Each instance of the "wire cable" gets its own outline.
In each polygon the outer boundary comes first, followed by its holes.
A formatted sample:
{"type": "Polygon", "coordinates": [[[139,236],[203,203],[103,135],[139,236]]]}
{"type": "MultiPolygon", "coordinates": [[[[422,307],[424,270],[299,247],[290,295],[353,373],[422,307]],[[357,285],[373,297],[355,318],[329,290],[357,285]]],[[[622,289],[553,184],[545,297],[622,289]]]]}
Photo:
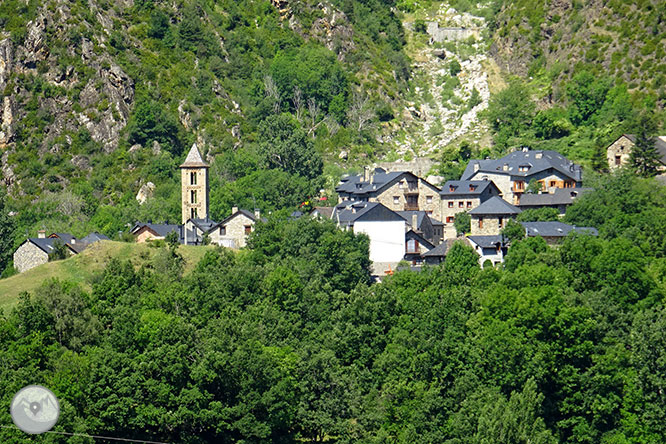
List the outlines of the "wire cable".
{"type": "MultiPolygon", "coordinates": [[[[132,439],[106,436],[85,434],[86,433],[74,433],[54,431],[47,431],[46,433],[73,436],[86,437],[96,439],[101,439],[110,441],[131,442],[135,443],[152,444],[171,444],[167,442],[152,441],[137,439],[132,439]]],[[[21,431],[19,428],[14,426],[10,426],[0,425],[0,427],[5,428],[9,428],[21,431]]]]}

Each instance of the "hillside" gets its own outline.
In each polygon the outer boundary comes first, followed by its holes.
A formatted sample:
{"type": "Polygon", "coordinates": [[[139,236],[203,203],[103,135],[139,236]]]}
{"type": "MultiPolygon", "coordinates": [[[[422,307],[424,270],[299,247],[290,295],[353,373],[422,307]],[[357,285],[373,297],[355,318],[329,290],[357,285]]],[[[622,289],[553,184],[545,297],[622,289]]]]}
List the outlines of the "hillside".
{"type": "Polygon", "coordinates": [[[504,2],[501,10],[494,20],[497,31],[494,50],[503,68],[513,74],[534,76],[542,69],[550,73],[556,81],[584,66],[593,67],[602,72],[627,83],[629,89],[655,95],[663,108],[666,97],[666,63],[663,58],[666,53],[666,13],[660,0],[648,0],[639,2],[609,1],[583,1],[541,0],[504,2]]]}
{"type": "MultiPolygon", "coordinates": [[[[108,241],[100,241],[92,245],[80,254],[64,260],[50,262],[39,266],[20,274],[0,280],[0,310],[5,309],[5,311],[15,305],[20,294],[25,291],[32,292],[47,280],[53,278],[78,284],[86,291],[90,290],[93,282],[101,273],[113,258],[130,261],[137,269],[143,266],[151,267],[160,248],[151,247],[147,242],[142,244],[108,241]]],[[[180,245],[178,251],[184,258],[184,272],[188,273],[192,270],[207,251],[214,250],[214,247],[198,247],[180,245]]]]}

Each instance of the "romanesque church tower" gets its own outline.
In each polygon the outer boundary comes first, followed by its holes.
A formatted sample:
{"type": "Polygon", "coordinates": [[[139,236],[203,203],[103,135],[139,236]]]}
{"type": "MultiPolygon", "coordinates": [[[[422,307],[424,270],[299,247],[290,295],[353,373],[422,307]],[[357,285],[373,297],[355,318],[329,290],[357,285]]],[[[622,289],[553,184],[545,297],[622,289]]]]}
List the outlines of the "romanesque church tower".
{"type": "Polygon", "coordinates": [[[181,171],[182,205],[182,223],[185,224],[188,219],[204,219],[208,217],[209,205],[209,194],[208,171],[209,165],[203,160],[195,142],[191,148],[184,162],[180,167],[181,171]]]}

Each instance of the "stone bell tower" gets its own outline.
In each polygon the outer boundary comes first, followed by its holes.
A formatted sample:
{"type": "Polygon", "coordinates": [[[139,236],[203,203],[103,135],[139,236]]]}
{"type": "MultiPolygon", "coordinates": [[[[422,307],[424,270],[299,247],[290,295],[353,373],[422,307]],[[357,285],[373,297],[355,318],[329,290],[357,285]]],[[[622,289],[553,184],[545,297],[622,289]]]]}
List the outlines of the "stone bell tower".
{"type": "Polygon", "coordinates": [[[181,172],[182,208],[182,223],[185,224],[188,219],[203,219],[208,217],[209,205],[208,201],[209,195],[208,170],[209,166],[202,158],[195,142],[191,148],[183,164],[180,165],[181,172]]]}

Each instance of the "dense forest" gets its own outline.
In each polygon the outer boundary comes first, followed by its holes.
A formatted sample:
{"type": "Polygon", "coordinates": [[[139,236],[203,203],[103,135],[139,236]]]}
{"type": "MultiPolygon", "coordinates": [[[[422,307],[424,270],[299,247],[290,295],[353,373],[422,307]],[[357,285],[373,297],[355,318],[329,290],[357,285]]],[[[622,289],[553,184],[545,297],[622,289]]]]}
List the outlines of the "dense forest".
{"type": "MultiPolygon", "coordinates": [[[[221,249],[207,253],[192,272],[182,277],[182,259],[174,245],[166,244],[152,263],[137,269],[130,263],[115,259],[95,281],[90,294],[63,280],[47,281],[34,295],[25,294],[11,313],[6,313],[0,326],[0,397],[5,406],[20,387],[38,380],[59,395],[63,414],[54,431],[182,443],[227,442],[276,442],[607,443],[663,442],[666,438],[664,387],[666,338],[666,236],[666,190],[652,179],[639,179],[626,173],[597,179],[597,190],[579,199],[566,214],[568,223],[598,226],[600,236],[571,236],[558,248],[548,247],[540,237],[514,241],[502,269],[479,269],[477,253],[460,243],[452,246],[442,266],[399,272],[379,284],[369,285],[368,239],[338,230],[333,223],[277,213],[253,232],[248,250],[234,253],[221,249]]],[[[89,438],[46,435],[41,442],[93,443],[89,438]]],[[[2,442],[33,442],[10,428],[1,428],[2,442]]],[[[2,411],[0,423],[12,424],[7,411],[2,411]]]]}

